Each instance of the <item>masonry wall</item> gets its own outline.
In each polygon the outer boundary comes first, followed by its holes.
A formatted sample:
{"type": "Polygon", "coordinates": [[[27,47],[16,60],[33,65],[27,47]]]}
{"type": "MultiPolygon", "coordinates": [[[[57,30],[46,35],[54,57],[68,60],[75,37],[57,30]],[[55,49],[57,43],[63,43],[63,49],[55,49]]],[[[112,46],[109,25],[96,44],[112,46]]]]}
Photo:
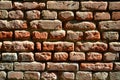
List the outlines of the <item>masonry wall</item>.
{"type": "Polygon", "coordinates": [[[29,1],[19,1],[0,1],[0,80],[120,80],[120,40],[119,36],[120,32],[120,1],[76,1],[68,1],[70,0],[62,1],[39,0],[29,1]]]}

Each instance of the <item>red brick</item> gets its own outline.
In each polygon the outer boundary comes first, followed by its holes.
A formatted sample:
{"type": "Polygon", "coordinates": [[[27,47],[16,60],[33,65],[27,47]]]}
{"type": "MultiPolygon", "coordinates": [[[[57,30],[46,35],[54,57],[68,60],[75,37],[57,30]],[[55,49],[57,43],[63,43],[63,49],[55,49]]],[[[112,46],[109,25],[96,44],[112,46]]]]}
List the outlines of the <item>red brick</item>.
{"type": "Polygon", "coordinates": [[[109,2],[109,10],[120,10],[120,2],[118,1],[119,2],[115,1],[117,2],[109,2]]]}
{"type": "Polygon", "coordinates": [[[45,9],[46,6],[45,3],[40,2],[38,5],[38,9],[45,9]]]}
{"type": "Polygon", "coordinates": [[[72,21],[68,21],[64,26],[65,29],[70,30],[94,30],[96,27],[94,23],[90,22],[78,22],[72,21]]]}
{"type": "Polygon", "coordinates": [[[93,18],[93,13],[91,12],[83,12],[77,11],[76,14],[76,19],[79,20],[92,20],[93,18]]]}
{"type": "Polygon", "coordinates": [[[86,31],[85,34],[85,39],[88,40],[100,40],[100,32],[96,30],[91,30],[93,31],[86,31]]]}
{"type": "Polygon", "coordinates": [[[107,8],[107,2],[103,2],[91,1],[83,1],[85,2],[81,2],[81,9],[84,10],[106,10],[107,8]]]}
{"type": "Polygon", "coordinates": [[[43,50],[48,51],[53,51],[54,49],[54,43],[52,42],[43,42],[43,50]]]}
{"type": "Polygon", "coordinates": [[[120,18],[120,12],[112,12],[112,19],[115,20],[119,20],[120,18]]]}
{"type": "Polygon", "coordinates": [[[11,41],[4,41],[3,43],[3,47],[1,42],[1,48],[4,47],[2,48],[6,51],[12,51],[13,49],[13,45],[11,41]]]}
{"type": "Polygon", "coordinates": [[[49,33],[45,32],[33,31],[32,34],[32,39],[35,40],[46,40],[48,38],[48,34],[49,33]]]}
{"type": "Polygon", "coordinates": [[[64,52],[55,52],[53,58],[54,61],[67,61],[68,57],[68,53],[64,52]]]}
{"type": "Polygon", "coordinates": [[[19,53],[18,58],[19,56],[19,61],[29,61],[27,62],[31,61],[34,61],[34,56],[32,52],[27,53],[29,52],[21,52],[23,53],[19,53]]]}
{"type": "Polygon", "coordinates": [[[50,71],[77,71],[78,69],[78,64],[74,63],[56,63],[48,62],[47,65],[47,70],[50,71]]]}
{"type": "Polygon", "coordinates": [[[12,31],[0,31],[0,40],[12,39],[13,35],[12,31]]]}
{"type": "Polygon", "coordinates": [[[18,30],[16,31],[15,32],[15,39],[19,40],[23,40],[30,39],[30,32],[28,31],[22,30],[18,30]]]}
{"type": "Polygon", "coordinates": [[[28,62],[30,63],[26,62],[24,62],[18,63],[20,62],[15,62],[14,65],[14,70],[28,71],[41,71],[45,70],[45,63],[33,62],[28,62]]]}
{"type": "Polygon", "coordinates": [[[70,60],[73,61],[81,61],[85,60],[85,53],[83,52],[70,52],[70,60]]]}
{"type": "Polygon", "coordinates": [[[101,53],[93,52],[88,52],[86,58],[87,56],[87,60],[90,61],[101,61],[102,59],[102,54],[101,53]]]}
{"type": "Polygon", "coordinates": [[[0,19],[4,19],[8,18],[8,11],[6,10],[0,10],[0,19]]]}
{"type": "Polygon", "coordinates": [[[24,79],[27,80],[40,80],[40,73],[39,72],[31,71],[26,71],[24,74],[24,79]]]}
{"type": "Polygon", "coordinates": [[[74,18],[74,13],[71,11],[62,11],[60,12],[59,12],[58,16],[60,20],[65,21],[73,20],[74,18]]]}
{"type": "Polygon", "coordinates": [[[95,20],[110,20],[110,14],[107,12],[97,12],[96,14],[95,12],[94,19],[95,20]]]}
{"type": "Polygon", "coordinates": [[[43,72],[41,75],[41,79],[44,80],[57,80],[57,75],[55,73],[51,72],[43,72]]]}
{"type": "Polygon", "coordinates": [[[109,50],[112,51],[120,51],[120,42],[110,42],[109,45],[109,50]]]}
{"type": "Polygon", "coordinates": [[[36,54],[35,52],[35,57],[36,61],[47,61],[51,60],[52,56],[52,53],[50,52],[37,52],[36,54]]]}
{"type": "Polygon", "coordinates": [[[62,72],[61,76],[60,74],[60,79],[63,80],[75,80],[74,76],[75,76],[73,72],[62,72]]]}
{"type": "Polygon", "coordinates": [[[40,42],[36,42],[36,47],[37,51],[41,51],[41,43],[40,42]]]}
{"type": "Polygon", "coordinates": [[[23,79],[24,77],[24,76],[23,72],[19,72],[11,71],[9,72],[8,73],[8,79],[19,80],[23,79]]]}
{"type": "Polygon", "coordinates": [[[0,1],[0,9],[12,9],[12,1],[0,1]]]}
{"type": "Polygon", "coordinates": [[[80,70],[86,70],[99,71],[109,71],[113,69],[113,63],[81,63],[80,66],[80,70]]]}
{"type": "Polygon", "coordinates": [[[79,2],[77,1],[47,1],[47,9],[61,10],[75,10],[79,9],[79,2]]]}

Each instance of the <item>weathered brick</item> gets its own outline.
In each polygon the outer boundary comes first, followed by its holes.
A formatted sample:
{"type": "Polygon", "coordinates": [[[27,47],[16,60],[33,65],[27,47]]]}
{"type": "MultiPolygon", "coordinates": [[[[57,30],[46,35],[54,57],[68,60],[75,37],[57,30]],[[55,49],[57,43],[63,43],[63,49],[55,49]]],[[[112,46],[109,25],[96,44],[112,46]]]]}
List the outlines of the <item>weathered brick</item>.
{"type": "Polygon", "coordinates": [[[68,57],[68,53],[64,52],[55,52],[53,58],[54,61],[67,61],[68,57]]]}
{"type": "Polygon", "coordinates": [[[114,70],[118,70],[116,71],[120,70],[120,63],[119,62],[115,62],[114,65],[114,70]]]}
{"type": "Polygon", "coordinates": [[[49,33],[45,32],[33,31],[32,34],[32,39],[35,40],[46,40],[48,38],[48,34],[49,33]]]}
{"type": "Polygon", "coordinates": [[[109,2],[109,10],[120,10],[120,2],[118,1],[119,2],[115,1],[117,2],[109,2]]]}
{"type": "Polygon", "coordinates": [[[0,31],[0,40],[12,39],[13,35],[12,31],[0,31]]]}
{"type": "Polygon", "coordinates": [[[8,70],[6,71],[13,70],[13,63],[7,63],[3,62],[5,63],[0,63],[0,70],[3,70],[5,71],[8,70]]]}
{"type": "Polygon", "coordinates": [[[110,42],[109,45],[109,50],[112,51],[120,51],[120,42],[110,42]]]}
{"type": "Polygon", "coordinates": [[[6,78],[6,74],[7,76],[6,72],[2,71],[0,71],[0,80],[5,80],[6,78]]]}
{"type": "Polygon", "coordinates": [[[73,72],[62,72],[62,74],[60,76],[60,80],[75,80],[74,76],[75,76],[73,72]]]}
{"type": "Polygon", "coordinates": [[[26,71],[24,74],[24,79],[27,80],[40,80],[40,73],[39,72],[31,71],[26,71]]]}
{"type": "Polygon", "coordinates": [[[119,40],[119,33],[115,31],[111,31],[107,32],[103,32],[102,34],[102,38],[105,40],[113,41],[114,40],[119,40]]]}
{"type": "Polygon", "coordinates": [[[83,38],[83,32],[77,31],[68,30],[67,33],[66,39],[72,41],[76,41],[84,39],[83,38]]]}
{"type": "Polygon", "coordinates": [[[2,60],[5,61],[17,61],[18,57],[17,59],[17,53],[2,53],[2,60]]]}
{"type": "Polygon", "coordinates": [[[71,11],[62,11],[60,12],[59,12],[58,16],[60,20],[65,21],[73,20],[74,18],[74,13],[71,11]]]}
{"type": "Polygon", "coordinates": [[[48,62],[47,65],[47,70],[50,71],[77,71],[78,69],[78,64],[74,63],[56,63],[48,62]]]}
{"type": "Polygon", "coordinates": [[[15,33],[15,39],[20,40],[25,40],[30,39],[30,32],[29,31],[21,30],[16,30],[15,33]]]}
{"type": "Polygon", "coordinates": [[[81,2],[81,9],[84,10],[106,10],[107,8],[107,2],[102,2],[90,1],[83,1],[85,2],[81,2]]]}
{"type": "Polygon", "coordinates": [[[55,11],[43,10],[42,13],[42,18],[45,19],[57,19],[57,12],[55,11]]]}
{"type": "Polygon", "coordinates": [[[45,3],[40,2],[38,5],[38,9],[45,9],[46,5],[45,3]]]}
{"type": "Polygon", "coordinates": [[[51,9],[60,10],[75,10],[79,9],[79,2],[77,1],[47,1],[47,9],[51,9]]]}
{"type": "Polygon", "coordinates": [[[55,30],[62,29],[62,22],[58,20],[33,20],[35,21],[31,21],[30,24],[31,28],[36,29],[49,30],[55,30]]]}
{"type": "Polygon", "coordinates": [[[43,50],[48,51],[53,51],[54,49],[54,42],[43,42],[43,50]]]}
{"type": "Polygon", "coordinates": [[[97,12],[96,14],[95,12],[94,19],[95,20],[110,20],[110,14],[107,12],[97,12]]]}
{"type": "Polygon", "coordinates": [[[96,30],[91,30],[93,31],[86,31],[85,34],[85,39],[88,40],[100,40],[100,32],[96,30]]]}
{"type": "Polygon", "coordinates": [[[100,42],[88,42],[80,43],[82,42],[77,42],[75,48],[76,51],[98,51],[102,52],[107,50],[108,47],[106,43],[100,42]]]}
{"type": "Polygon", "coordinates": [[[24,76],[23,72],[19,72],[12,71],[8,72],[8,79],[18,80],[22,80],[24,76]]]}
{"type": "Polygon", "coordinates": [[[41,43],[40,42],[36,42],[36,49],[37,51],[41,51],[41,43]]]}
{"type": "Polygon", "coordinates": [[[76,80],[88,80],[86,79],[92,80],[92,73],[90,72],[78,71],[76,75],[76,80]]]}
{"type": "Polygon", "coordinates": [[[36,19],[40,19],[40,11],[36,10],[30,10],[32,11],[27,11],[26,14],[26,18],[29,20],[36,19]]]}
{"type": "Polygon", "coordinates": [[[18,58],[19,56],[19,61],[34,61],[34,54],[31,52],[27,53],[29,52],[21,52],[23,53],[19,53],[18,58]]]}
{"type": "Polygon", "coordinates": [[[28,62],[30,63],[26,62],[24,62],[18,63],[20,62],[15,62],[14,65],[14,70],[28,71],[41,71],[45,70],[45,63],[33,62],[28,62]]]}
{"type": "Polygon", "coordinates": [[[50,73],[46,72],[43,72],[41,75],[41,79],[44,80],[57,80],[57,75],[55,73],[49,72],[50,73]]]}
{"type": "Polygon", "coordinates": [[[22,11],[20,10],[12,11],[14,10],[10,11],[9,12],[9,18],[12,19],[23,19],[24,15],[22,11]]]}
{"type": "Polygon", "coordinates": [[[99,71],[109,71],[113,69],[113,63],[81,63],[80,66],[80,70],[86,70],[99,71]]]}
{"type": "Polygon", "coordinates": [[[108,73],[106,72],[97,72],[93,74],[93,80],[108,80],[108,73]]]}
{"type": "Polygon", "coordinates": [[[99,26],[100,30],[120,30],[120,26],[119,28],[120,24],[120,21],[101,21],[100,23],[99,21],[99,26]]]}
{"type": "Polygon", "coordinates": [[[108,52],[104,54],[103,57],[104,57],[103,60],[106,61],[112,61],[119,60],[119,53],[116,53],[108,52]]]}
{"type": "Polygon", "coordinates": [[[96,28],[95,24],[91,22],[82,22],[72,21],[68,21],[64,26],[65,29],[70,30],[92,30],[96,28]]]}
{"type": "Polygon", "coordinates": [[[36,61],[47,61],[51,60],[52,56],[52,53],[50,52],[37,52],[36,54],[35,52],[35,57],[36,61]]]}
{"type": "Polygon", "coordinates": [[[58,30],[56,31],[51,31],[50,34],[50,39],[56,40],[60,40],[64,38],[65,38],[66,33],[65,32],[64,30],[58,30]]]}
{"type": "Polygon", "coordinates": [[[120,20],[120,12],[112,12],[112,19],[115,20],[120,20]]]}
{"type": "Polygon", "coordinates": [[[11,41],[4,41],[3,44],[3,49],[6,51],[12,51],[13,49],[13,45],[11,41]]]}
{"type": "Polygon", "coordinates": [[[102,54],[101,53],[93,52],[88,52],[86,58],[87,56],[87,60],[90,61],[101,61],[102,59],[102,54]]]}
{"type": "Polygon", "coordinates": [[[0,52],[2,49],[2,45],[3,45],[1,41],[0,43],[0,52]]]}
{"type": "Polygon", "coordinates": [[[93,13],[91,12],[83,12],[77,11],[76,14],[76,19],[79,20],[92,20],[93,18],[93,13]]]}
{"type": "Polygon", "coordinates": [[[1,31],[3,28],[4,30],[7,29],[11,29],[13,27],[9,27],[9,24],[7,20],[0,20],[0,27],[1,31]]]}
{"type": "Polygon", "coordinates": [[[110,80],[119,80],[120,78],[120,72],[110,72],[110,76],[109,74],[110,78],[110,80]]]}
{"type": "Polygon", "coordinates": [[[0,1],[0,9],[12,9],[12,1],[0,1]]]}
{"type": "Polygon", "coordinates": [[[9,18],[8,17],[8,11],[6,10],[0,10],[0,18],[3,19],[9,18]]]}
{"type": "Polygon", "coordinates": [[[85,53],[83,52],[70,52],[70,60],[73,61],[81,61],[85,60],[85,53]]]}

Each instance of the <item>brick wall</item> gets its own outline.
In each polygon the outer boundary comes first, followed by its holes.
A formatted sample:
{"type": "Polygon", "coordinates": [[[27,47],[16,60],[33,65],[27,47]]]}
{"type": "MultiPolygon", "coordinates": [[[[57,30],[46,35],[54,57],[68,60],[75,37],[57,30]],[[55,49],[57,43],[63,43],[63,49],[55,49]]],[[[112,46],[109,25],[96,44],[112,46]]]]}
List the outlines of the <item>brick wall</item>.
{"type": "Polygon", "coordinates": [[[112,1],[57,1],[59,0],[53,1],[48,0],[30,1],[19,1],[0,1],[0,62],[0,80],[120,80],[120,56],[119,58],[120,50],[120,40],[119,36],[120,32],[120,2],[118,1],[110,2],[112,1]]]}

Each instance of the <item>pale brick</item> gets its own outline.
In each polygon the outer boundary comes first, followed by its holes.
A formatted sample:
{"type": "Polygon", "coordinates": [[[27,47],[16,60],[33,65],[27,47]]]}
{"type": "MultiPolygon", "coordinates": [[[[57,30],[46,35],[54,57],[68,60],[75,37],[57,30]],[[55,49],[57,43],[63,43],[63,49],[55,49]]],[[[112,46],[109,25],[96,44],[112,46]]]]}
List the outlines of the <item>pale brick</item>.
{"type": "Polygon", "coordinates": [[[118,1],[119,2],[115,1],[117,2],[109,2],[109,10],[120,10],[120,2],[118,1]]]}
{"type": "Polygon", "coordinates": [[[81,63],[80,66],[80,70],[86,70],[99,71],[109,71],[113,69],[113,63],[81,63]]]}
{"type": "Polygon", "coordinates": [[[59,12],[58,16],[60,20],[64,21],[73,20],[74,18],[74,13],[71,11],[62,11],[60,12],[59,12]]]}
{"type": "Polygon", "coordinates": [[[21,30],[16,30],[15,33],[15,39],[20,40],[25,40],[30,39],[30,32],[29,31],[21,30]]]}
{"type": "Polygon", "coordinates": [[[112,19],[115,20],[120,20],[120,12],[112,12],[112,19]]]}
{"type": "Polygon", "coordinates": [[[0,9],[12,9],[12,1],[0,1],[0,9]]]}
{"type": "Polygon", "coordinates": [[[36,49],[37,51],[41,51],[41,43],[40,42],[36,42],[36,49]]]}
{"type": "Polygon", "coordinates": [[[109,45],[109,50],[114,51],[120,51],[120,42],[110,42],[109,45]]]}
{"type": "Polygon", "coordinates": [[[75,10],[79,9],[79,2],[77,1],[48,1],[47,4],[47,9],[51,9],[60,10],[75,10]]]}
{"type": "Polygon", "coordinates": [[[12,39],[13,35],[12,31],[0,31],[0,40],[12,39]]]}
{"type": "Polygon", "coordinates": [[[40,2],[38,5],[38,9],[45,9],[46,5],[45,3],[40,2]]]}
{"type": "Polygon", "coordinates": [[[6,71],[13,70],[13,63],[0,63],[0,70],[3,70],[5,71],[8,70],[6,71]]]}
{"type": "Polygon", "coordinates": [[[60,40],[64,38],[65,38],[66,33],[65,32],[64,30],[58,30],[56,31],[51,31],[50,34],[50,39],[56,40],[60,40]]]}
{"type": "Polygon", "coordinates": [[[86,79],[92,80],[92,73],[90,72],[78,71],[76,75],[76,80],[88,80],[86,79]]]}
{"type": "Polygon", "coordinates": [[[14,2],[14,7],[12,8],[19,9],[23,9],[24,7],[24,5],[20,2],[14,2]]]}
{"type": "Polygon", "coordinates": [[[96,14],[95,12],[94,19],[95,20],[110,20],[110,14],[107,12],[97,12],[96,14]]]}
{"type": "Polygon", "coordinates": [[[7,76],[6,72],[2,71],[0,71],[0,80],[5,80],[6,78],[6,74],[7,76]]]}
{"type": "Polygon", "coordinates": [[[8,11],[6,10],[0,10],[0,18],[3,19],[9,18],[8,17],[8,11]]]}
{"type": "Polygon", "coordinates": [[[12,71],[8,72],[8,79],[18,80],[22,80],[24,76],[23,72],[19,72],[12,71]]]}
{"type": "Polygon", "coordinates": [[[75,76],[73,72],[62,72],[62,74],[60,76],[60,80],[75,80],[74,76],[75,76]]]}
{"type": "Polygon", "coordinates": [[[72,41],[76,41],[84,39],[83,38],[83,32],[78,31],[74,31],[68,30],[67,33],[66,39],[72,41]]]}
{"type": "Polygon", "coordinates": [[[70,60],[73,61],[81,61],[85,60],[85,53],[83,52],[70,52],[70,60]]]}
{"type": "Polygon", "coordinates": [[[103,57],[104,57],[103,60],[106,61],[112,61],[119,60],[119,53],[116,53],[108,52],[104,54],[103,57]]]}
{"type": "Polygon", "coordinates": [[[102,2],[90,1],[83,1],[85,2],[81,2],[81,9],[84,10],[106,10],[107,8],[107,2],[102,2]]]}
{"type": "Polygon", "coordinates": [[[92,20],[93,18],[93,13],[91,12],[83,12],[77,11],[76,14],[76,19],[79,20],[92,20]]]}
{"type": "Polygon", "coordinates": [[[119,40],[119,33],[115,31],[111,31],[107,32],[103,32],[102,34],[102,38],[105,40],[113,41],[114,40],[119,40]]]}
{"type": "Polygon", "coordinates": [[[49,72],[50,73],[46,72],[43,72],[41,75],[41,79],[44,80],[57,80],[57,75],[55,73],[49,72]]]}
{"type": "Polygon", "coordinates": [[[57,19],[57,12],[55,11],[43,10],[42,13],[42,18],[45,19],[57,19]]]}
{"type": "Polygon", "coordinates": [[[31,52],[27,53],[29,52],[21,52],[23,53],[19,53],[18,58],[19,56],[19,61],[29,61],[27,62],[31,61],[34,61],[34,54],[31,52]]]}
{"type": "Polygon", "coordinates": [[[54,61],[67,61],[68,57],[68,53],[64,52],[55,52],[53,58],[54,61]]]}
{"type": "Polygon", "coordinates": [[[110,80],[119,80],[120,78],[120,72],[110,72],[110,76],[109,74],[110,78],[110,80]]]}
{"type": "Polygon", "coordinates": [[[13,28],[9,26],[9,22],[6,20],[0,20],[0,29],[3,30],[7,29],[11,29],[13,28]]]}
{"type": "Polygon", "coordinates": [[[64,26],[65,29],[70,30],[94,30],[96,27],[94,23],[90,22],[78,22],[72,21],[68,21],[64,26]]]}
{"type": "Polygon", "coordinates": [[[17,53],[2,53],[2,60],[5,61],[17,61],[18,57],[17,59],[17,53]]]}
{"type": "Polygon", "coordinates": [[[35,57],[36,61],[47,61],[51,60],[52,56],[52,53],[50,52],[37,52],[36,54],[35,52],[35,57]]]}
{"type": "Polygon", "coordinates": [[[0,42],[0,52],[2,50],[2,46],[3,46],[2,42],[0,42]]]}
{"type": "Polygon", "coordinates": [[[24,74],[24,79],[27,80],[40,80],[40,73],[39,72],[31,71],[26,71],[24,74]]]}
{"type": "Polygon", "coordinates": [[[92,30],[90,31],[85,31],[85,39],[88,40],[100,40],[100,32],[96,30],[92,30]]]}
{"type": "Polygon", "coordinates": [[[24,15],[24,14],[21,10],[18,10],[14,11],[9,11],[9,18],[12,19],[23,19],[24,15]]]}
{"type": "Polygon", "coordinates": [[[88,52],[86,58],[87,56],[87,60],[90,61],[101,61],[102,59],[102,54],[101,53],[93,52],[88,52]]]}
{"type": "Polygon", "coordinates": [[[18,63],[20,62],[15,62],[14,65],[14,70],[28,71],[41,71],[45,70],[45,63],[33,62],[28,62],[30,63],[26,62],[24,62],[18,63]]]}
{"type": "Polygon", "coordinates": [[[78,69],[78,64],[74,63],[56,63],[48,62],[47,65],[47,70],[50,71],[77,71],[78,69]]]}
{"type": "Polygon", "coordinates": [[[39,19],[40,19],[40,11],[36,10],[30,10],[32,11],[27,11],[26,13],[26,17],[28,20],[39,19]]]}
{"type": "Polygon", "coordinates": [[[31,28],[35,29],[48,30],[55,30],[62,29],[62,22],[58,20],[33,20],[35,21],[31,21],[30,24],[31,28]]]}
{"type": "Polygon", "coordinates": [[[98,51],[102,52],[107,50],[108,46],[106,43],[100,42],[88,42],[80,43],[82,42],[77,42],[75,48],[76,51],[98,51]]]}
{"type": "Polygon", "coordinates": [[[108,80],[108,73],[106,72],[97,72],[93,74],[93,80],[108,80]]]}
{"type": "Polygon", "coordinates": [[[100,23],[99,21],[99,26],[100,30],[120,30],[120,26],[119,28],[120,24],[120,21],[101,21],[100,23]]]}
{"type": "Polygon", "coordinates": [[[114,65],[114,70],[115,70],[119,71],[120,69],[120,63],[119,62],[115,62],[114,65]]]}

